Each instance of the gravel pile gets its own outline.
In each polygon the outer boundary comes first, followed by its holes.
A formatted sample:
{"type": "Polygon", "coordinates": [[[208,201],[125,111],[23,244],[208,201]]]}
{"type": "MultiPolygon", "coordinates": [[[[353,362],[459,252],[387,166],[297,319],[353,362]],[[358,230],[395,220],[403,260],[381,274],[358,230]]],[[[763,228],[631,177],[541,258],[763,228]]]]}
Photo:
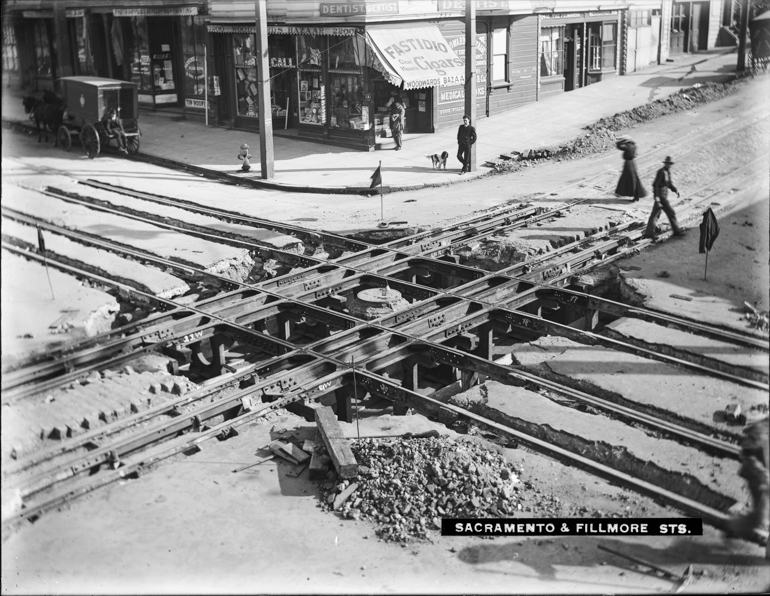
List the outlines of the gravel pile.
{"type": "Polygon", "coordinates": [[[698,84],[680,91],[664,99],[654,101],[628,111],[622,112],[600,120],[586,128],[587,132],[571,142],[555,147],[546,147],[535,150],[513,151],[509,154],[491,162],[486,162],[497,172],[514,172],[526,167],[531,167],[539,162],[547,160],[563,160],[576,159],[588,155],[615,149],[616,132],[627,129],[666,115],[692,109],[696,107],[725,97],[738,91],[746,81],[740,79],[731,82],[698,84]]]}
{"type": "Polygon", "coordinates": [[[519,489],[518,471],[500,455],[473,442],[456,441],[444,436],[437,438],[390,439],[363,439],[352,444],[352,450],[359,464],[359,477],[351,481],[330,481],[323,484],[323,507],[332,510],[339,495],[349,489],[351,484],[357,483],[357,488],[339,508],[346,518],[370,520],[378,524],[376,535],[386,541],[407,542],[427,539],[429,530],[439,530],[441,517],[510,517],[522,509],[519,489]]]}

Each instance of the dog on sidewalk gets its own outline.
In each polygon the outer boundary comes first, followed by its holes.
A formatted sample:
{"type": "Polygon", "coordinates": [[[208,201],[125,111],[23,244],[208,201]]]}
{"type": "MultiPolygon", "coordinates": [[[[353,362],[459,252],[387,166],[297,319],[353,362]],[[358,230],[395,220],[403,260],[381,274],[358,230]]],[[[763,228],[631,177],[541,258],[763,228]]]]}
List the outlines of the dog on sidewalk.
{"type": "Polygon", "coordinates": [[[442,165],[445,171],[446,169],[446,164],[449,154],[445,151],[440,154],[430,154],[426,155],[432,162],[433,169],[441,169],[442,165]]]}

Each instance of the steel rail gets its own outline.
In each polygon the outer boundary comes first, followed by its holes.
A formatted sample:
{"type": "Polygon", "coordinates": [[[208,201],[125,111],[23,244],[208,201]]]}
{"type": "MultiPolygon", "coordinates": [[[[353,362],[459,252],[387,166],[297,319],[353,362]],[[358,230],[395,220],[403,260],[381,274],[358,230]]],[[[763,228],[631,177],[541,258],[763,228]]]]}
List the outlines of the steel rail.
{"type": "Polygon", "coordinates": [[[240,213],[220,208],[211,208],[192,201],[137,190],[93,179],[86,179],[77,181],[82,185],[157,203],[163,205],[178,207],[196,213],[212,216],[218,219],[226,219],[230,221],[239,221],[257,225],[264,229],[279,231],[287,235],[310,239],[313,244],[326,243],[346,249],[358,251],[368,249],[377,248],[377,245],[353,239],[326,231],[315,231],[311,229],[252,216],[247,216],[240,213]]]}
{"type": "MultiPolygon", "coordinates": [[[[478,275],[478,271],[472,268],[468,268],[460,266],[454,266],[454,270],[463,269],[470,271],[469,275],[478,275]]],[[[552,272],[556,269],[552,266],[545,268],[544,272],[552,272]]],[[[574,263],[575,261],[574,255],[569,257],[567,257],[567,261],[574,263]]],[[[541,270],[536,270],[535,272],[527,275],[527,277],[531,277],[536,274],[541,270]]],[[[402,264],[398,264],[391,266],[391,268],[395,267],[397,268],[402,266],[402,264]]],[[[585,243],[586,239],[582,239],[580,242],[581,244],[585,243]]],[[[748,164],[743,167],[747,167],[752,164],[748,164]]],[[[497,272],[498,273],[492,275],[498,275],[501,273],[497,272]]],[[[225,283],[231,281],[227,279],[225,283]]],[[[426,259],[429,261],[431,259],[426,259]]]]}
{"type": "Polygon", "coordinates": [[[219,244],[230,244],[239,248],[257,251],[266,251],[273,255],[290,264],[297,264],[303,267],[327,264],[324,260],[297,254],[260,243],[252,239],[245,239],[241,240],[187,227],[166,223],[160,218],[144,217],[137,214],[102,206],[96,203],[73,197],[70,192],[47,188],[36,192],[104,213],[118,214],[123,217],[164,229],[191,236],[200,239],[219,244]]]}

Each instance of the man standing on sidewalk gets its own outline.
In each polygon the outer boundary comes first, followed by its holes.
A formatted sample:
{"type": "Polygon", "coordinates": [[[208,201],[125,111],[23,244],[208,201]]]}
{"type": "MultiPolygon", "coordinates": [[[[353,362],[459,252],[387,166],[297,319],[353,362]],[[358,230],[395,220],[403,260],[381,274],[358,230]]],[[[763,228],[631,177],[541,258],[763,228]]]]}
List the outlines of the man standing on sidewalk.
{"type": "Polygon", "coordinates": [[[668,200],[668,191],[669,189],[676,193],[678,198],[680,196],[679,192],[671,181],[670,168],[674,163],[669,155],[664,162],[664,167],[659,169],[653,184],[654,198],[654,204],[652,212],[649,218],[644,238],[654,238],[656,223],[661,212],[661,210],[665,212],[670,222],[674,235],[679,236],[684,236],[685,232],[680,229],[675,213],[668,200]]]}
{"type": "Polygon", "coordinates": [[[470,116],[463,116],[463,124],[459,126],[457,135],[458,149],[457,158],[463,165],[460,175],[470,171],[471,167],[471,148],[478,138],[474,127],[470,123],[470,116]]]}
{"type": "Polygon", "coordinates": [[[403,133],[405,126],[405,108],[402,100],[398,94],[397,94],[392,97],[392,102],[390,105],[391,116],[390,117],[390,126],[393,138],[396,144],[396,151],[401,150],[403,133]]]}

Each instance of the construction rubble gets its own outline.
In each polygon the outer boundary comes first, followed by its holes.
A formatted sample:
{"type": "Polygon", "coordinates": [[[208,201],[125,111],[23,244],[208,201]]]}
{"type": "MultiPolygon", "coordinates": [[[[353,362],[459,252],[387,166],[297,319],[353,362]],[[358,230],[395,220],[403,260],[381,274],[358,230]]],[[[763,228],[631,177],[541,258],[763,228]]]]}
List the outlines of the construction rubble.
{"type": "Polygon", "coordinates": [[[441,436],[428,438],[363,439],[351,442],[351,448],[359,465],[357,479],[341,480],[332,470],[322,485],[322,507],[337,510],[346,518],[369,520],[378,524],[376,535],[383,540],[404,543],[420,540],[429,540],[429,531],[439,530],[441,517],[477,518],[482,517],[511,517],[521,508],[519,471],[501,455],[474,442],[441,436]]]}

